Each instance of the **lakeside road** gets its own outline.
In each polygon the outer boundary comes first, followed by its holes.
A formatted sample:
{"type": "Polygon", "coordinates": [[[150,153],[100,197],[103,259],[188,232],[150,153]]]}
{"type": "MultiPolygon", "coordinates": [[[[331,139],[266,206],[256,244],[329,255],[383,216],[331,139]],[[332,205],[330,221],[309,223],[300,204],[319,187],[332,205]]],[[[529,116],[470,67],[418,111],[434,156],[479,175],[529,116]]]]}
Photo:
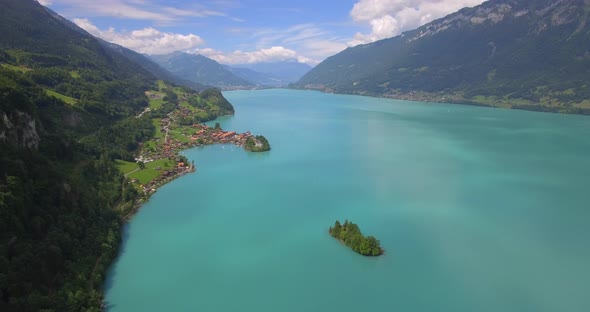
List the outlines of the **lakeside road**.
{"type": "Polygon", "coordinates": [[[140,170],[141,170],[139,167],[137,168],[132,171],[125,174],[123,175],[126,177],[127,177],[131,174],[140,170]]]}

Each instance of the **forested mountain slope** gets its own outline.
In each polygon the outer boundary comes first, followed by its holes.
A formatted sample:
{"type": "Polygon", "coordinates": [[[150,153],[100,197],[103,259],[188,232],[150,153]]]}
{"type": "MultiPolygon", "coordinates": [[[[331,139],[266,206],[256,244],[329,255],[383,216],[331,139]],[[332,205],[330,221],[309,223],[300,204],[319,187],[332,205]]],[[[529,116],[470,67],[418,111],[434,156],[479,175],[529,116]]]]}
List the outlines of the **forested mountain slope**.
{"type": "Polygon", "coordinates": [[[183,79],[165,69],[156,63],[147,56],[136,52],[121,46],[98,39],[100,43],[104,45],[114,52],[122,55],[132,62],[136,63],[148,72],[160,80],[163,80],[171,82],[177,85],[185,86],[197,91],[201,91],[212,87],[206,85],[185,79],[183,79]]]}
{"type": "Polygon", "coordinates": [[[328,91],[400,98],[455,102],[573,113],[589,113],[590,103],[590,36],[590,1],[582,0],[492,0],[473,8],[467,8],[396,37],[350,48],[325,60],[304,76],[294,87],[318,89],[328,91]]]}
{"type": "MultiPolygon", "coordinates": [[[[155,75],[138,64],[32,0],[0,0],[0,133],[0,311],[100,311],[102,304],[102,285],[107,268],[117,254],[121,236],[122,217],[142,194],[128,183],[113,163],[117,159],[133,161],[133,155],[143,141],[153,136],[155,129],[149,114],[137,117],[148,105],[146,91],[158,88],[155,75]]],[[[232,106],[224,102],[225,111],[233,111],[232,106]]],[[[216,90],[217,98],[223,97],[216,90]]]]}
{"type": "Polygon", "coordinates": [[[237,76],[220,64],[213,60],[201,55],[196,55],[178,52],[165,55],[156,55],[150,56],[154,61],[167,70],[179,77],[183,79],[202,84],[209,85],[223,89],[250,88],[254,86],[254,84],[244,79],[237,76]]]}

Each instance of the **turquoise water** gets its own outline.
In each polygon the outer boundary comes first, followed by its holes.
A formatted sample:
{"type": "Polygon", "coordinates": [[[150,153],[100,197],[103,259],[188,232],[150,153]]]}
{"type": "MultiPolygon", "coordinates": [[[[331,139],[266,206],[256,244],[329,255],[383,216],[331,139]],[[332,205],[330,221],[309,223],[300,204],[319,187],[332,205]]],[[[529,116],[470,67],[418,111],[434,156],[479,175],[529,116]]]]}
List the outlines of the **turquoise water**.
{"type": "Polygon", "coordinates": [[[184,152],[198,167],[198,172],[181,178],[161,188],[127,226],[121,255],[111,270],[106,286],[108,311],[468,311],[590,311],[590,119],[584,117],[451,105],[418,103],[294,90],[232,91],[224,94],[236,108],[235,116],[220,120],[223,128],[264,134],[272,144],[272,152],[256,155],[227,144],[194,149],[184,152]],[[377,258],[361,257],[331,238],[326,231],[335,220],[347,218],[359,224],[364,233],[379,238],[387,254],[377,258]]]}

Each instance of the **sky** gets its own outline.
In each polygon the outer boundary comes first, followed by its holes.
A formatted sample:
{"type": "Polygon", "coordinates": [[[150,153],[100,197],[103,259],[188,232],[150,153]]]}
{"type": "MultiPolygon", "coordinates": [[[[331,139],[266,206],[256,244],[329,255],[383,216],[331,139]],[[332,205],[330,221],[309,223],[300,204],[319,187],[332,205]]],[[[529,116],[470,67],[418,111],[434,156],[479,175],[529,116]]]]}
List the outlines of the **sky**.
{"type": "Polygon", "coordinates": [[[295,1],[259,0],[44,0],[37,0],[95,36],[145,54],[166,54],[178,51],[204,55],[224,64],[246,64],[263,62],[294,61],[314,66],[328,57],[349,47],[395,36],[466,7],[475,6],[485,1],[481,0],[299,0],[295,1]]]}

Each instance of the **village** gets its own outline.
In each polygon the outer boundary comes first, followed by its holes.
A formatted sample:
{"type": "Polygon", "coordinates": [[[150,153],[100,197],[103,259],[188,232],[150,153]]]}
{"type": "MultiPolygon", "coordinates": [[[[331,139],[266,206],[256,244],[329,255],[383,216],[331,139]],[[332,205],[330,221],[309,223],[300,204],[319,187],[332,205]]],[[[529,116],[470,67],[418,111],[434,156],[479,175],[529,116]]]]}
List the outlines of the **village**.
{"type": "MultiPolygon", "coordinates": [[[[155,192],[157,188],[169,182],[178,177],[188,173],[196,171],[196,166],[179,153],[183,150],[199,146],[214,144],[233,144],[240,147],[246,148],[246,142],[250,139],[254,141],[256,146],[260,146],[261,144],[258,139],[249,132],[242,133],[238,133],[234,131],[223,131],[218,123],[214,128],[202,123],[195,123],[189,126],[180,126],[177,121],[190,117],[194,112],[186,108],[179,105],[178,109],[176,109],[168,114],[157,123],[160,125],[157,135],[150,141],[143,143],[144,147],[135,159],[138,163],[147,164],[164,158],[174,162],[174,166],[167,168],[156,167],[153,169],[162,172],[154,179],[144,184],[139,185],[145,194],[149,195],[155,192]]],[[[138,183],[138,179],[133,179],[131,183],[138,183]]]]}
{"type": "Polygon", "coordinates": [[[135,203],[124,219],[130,218],[149,197],[156,192],[159,187],[181,176],[197,171],[197,166],[180,153],[184,150],[200,146],[215,144],[232,144],[251,152],[261,152],[270,150],[270,145],[266,138],[260,135],[256,136],[249,132],[239,133],[232,131],[224,131],[218,122],[212,126],[204,123],[213,120],[220,116],[232,114],[234,108],[229,109],[220,102],[225,101],[220,93],[211,92],[205,94],[171,86],[159,80],[157,89],[144,92],[150,103],[136,118],[150,118],[155,128],[155,132],[152,138],[141,143],[133,162],[121,160],[117,160],[117,166],[126,178],[128,183],[143,194],[135,203]]]}

